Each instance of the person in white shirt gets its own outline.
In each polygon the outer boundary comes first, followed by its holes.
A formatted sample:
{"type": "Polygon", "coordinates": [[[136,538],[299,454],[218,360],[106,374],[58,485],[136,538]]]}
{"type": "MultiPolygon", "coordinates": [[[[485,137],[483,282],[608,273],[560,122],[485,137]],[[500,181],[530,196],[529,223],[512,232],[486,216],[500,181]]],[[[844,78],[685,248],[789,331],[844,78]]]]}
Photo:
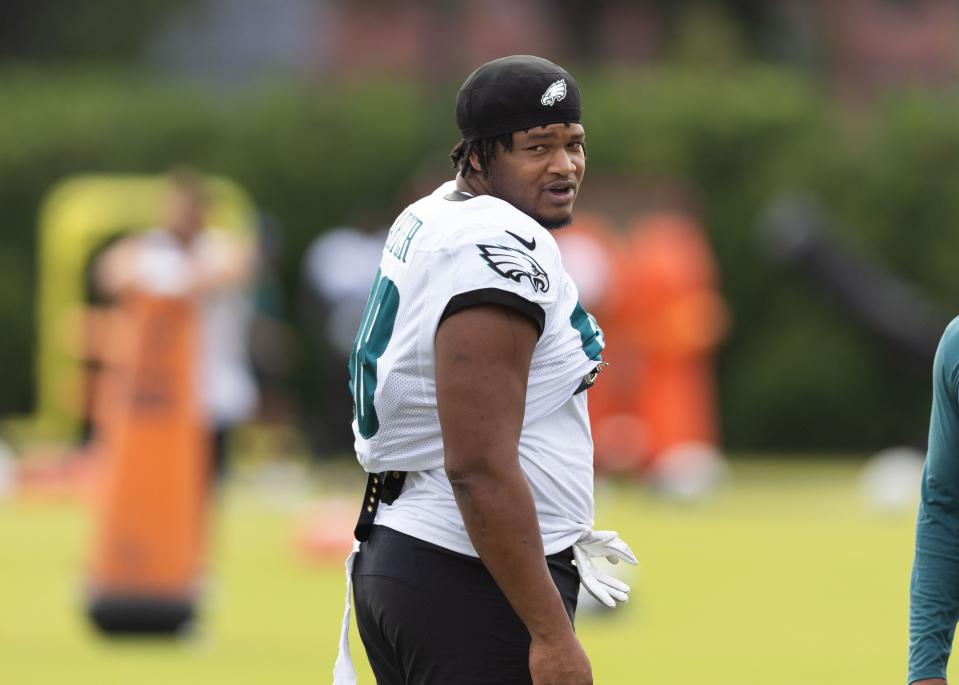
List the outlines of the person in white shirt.
{"type": "MultiPolygon", "coordinates": [[[[537,56],[512,56],[484,64],[467,79],[457,97],[457,122],[464,138],[450,155],[458,176],[403,211],[391,228],[350,360],[356,454],[369,478],[356,534],[359,551],[349,559],[359,631],[378,683],[539,683],[579,685],[592,682],[590,664],[573,631],[573,621],[579,580],[609,605],[627,598],[628,586],[595,570],[589,557],[601,556],[636,563],[631,551],[613,532],[593,532],[593,458],[585,392],[602,369],[603,333],[582,306],[550,232],[568,224],[585,168],[586,155],[578,86],[566,70],[537,56]]],[[[352,683],[353,670],[342,641],[334,682],[352,683]]]]}
{"type": "Polygon", "coordinates": [[[134,288],[151,294],[191,298],[196,304],[200,329],[195,385],[209,430],[211,470],[215,480],[222,478],[226,467],[225,438],[230,429],[250,417],[257,408],[258,395],[249,357],[248,340],[253,311],[247,287],[253,278],[255,254],[252,242],[234,236],[224,230],[206,226],[207,199],[200,180],[192,171],[180,169],[171,173],[163,207],[162,225],[124,238],[105,252],[96,266],[97,285],[107,295],[117,297],[134,288]]]}
{"type": "Polygon", "coordinates": [[[310,359],[311,391],[304,399],[302,408],[306,416],[305,433],[315,457],[321,459],[338,456],[352,450],[351,406],[343,400],[343,390],[348,382],[347,361],[352,354],[353,338],[363,315],[371,281],[379,266],[386,229],[372,231],[350,226],[338,226],[325,231],[312,241],[305,251],[302,262],[301,311],[305,329],[312,352],[310,359]]]}

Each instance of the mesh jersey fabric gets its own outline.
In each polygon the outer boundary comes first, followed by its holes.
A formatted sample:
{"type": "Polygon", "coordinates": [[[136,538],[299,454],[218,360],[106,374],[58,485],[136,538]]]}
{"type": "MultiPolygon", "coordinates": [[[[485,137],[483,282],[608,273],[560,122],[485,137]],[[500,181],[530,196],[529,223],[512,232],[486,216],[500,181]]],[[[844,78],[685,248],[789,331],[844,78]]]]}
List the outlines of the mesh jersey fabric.
{"type": "Polygon", "coordinates": [[[358,331],[350,364],[355,416],[353,423],[357,458],[367,472],[394,470],[411,472],[402,496],[393,505],[380,507],[376,522],[461,553],[474,555],[443,471],[443,447],[436,405],[434,338],[449,303],[473,293],[502,293],[542,316],[542,333],[533,351],[519,451],[521,464],[533,489],[545,541],[552,530],[549,548],[568,543],[592,524],[592,453],[585,394],[575,395],[585,375],[596,367],[604,340],[598,326],[579,304],[576,287],[565,271],[556,242],[546,228],[508,203],[488,195],[454,200],[455,183],[449,182],[403,211],[390,230],[363,323],[358,331]]]}

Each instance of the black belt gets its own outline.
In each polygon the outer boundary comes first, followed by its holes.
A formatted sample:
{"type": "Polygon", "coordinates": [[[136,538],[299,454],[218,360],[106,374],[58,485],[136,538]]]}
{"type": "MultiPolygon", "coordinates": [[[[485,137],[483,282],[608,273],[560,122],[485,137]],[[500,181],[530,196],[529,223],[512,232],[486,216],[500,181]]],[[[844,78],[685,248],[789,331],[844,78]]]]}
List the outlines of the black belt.
{"type": "Polygon", "coordinates": [[[369,473],[368,479],[357,523],[354,532],[355,539],[364,543],[370,536],[378,507],[381,501],[388,505],[393,503],[399,496],[408,473],[399,471],[388,471],[381,473],[369,473]]]}

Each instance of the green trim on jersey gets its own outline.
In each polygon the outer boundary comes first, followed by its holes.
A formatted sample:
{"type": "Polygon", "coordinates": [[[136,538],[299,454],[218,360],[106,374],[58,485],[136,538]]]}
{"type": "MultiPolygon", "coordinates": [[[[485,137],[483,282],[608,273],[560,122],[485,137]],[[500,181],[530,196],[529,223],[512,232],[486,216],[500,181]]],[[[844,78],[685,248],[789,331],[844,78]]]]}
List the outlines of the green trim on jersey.
{"type": "Polygon", "coordinates": [[[570,318],[570,322],[573,328],[579,332],[582,343],[582,348],[587,357],[598,362],[603,360],[601,353],[605,346],[604,335],[595,318],[584,309],[581,304],[577,303],[570,318]]]}
{"type": "Polygon", "coordinates": [[[395,284],[378,270],[355,340],[349,363],[350,380],[349,385],[354,404],[354,415],[362,437],[368,439],[375,435],[380,427],[374,403],[374,397],[377,381],[377,362],[386,350],[392,335],[400,300],[399,292],[395,284]]]}

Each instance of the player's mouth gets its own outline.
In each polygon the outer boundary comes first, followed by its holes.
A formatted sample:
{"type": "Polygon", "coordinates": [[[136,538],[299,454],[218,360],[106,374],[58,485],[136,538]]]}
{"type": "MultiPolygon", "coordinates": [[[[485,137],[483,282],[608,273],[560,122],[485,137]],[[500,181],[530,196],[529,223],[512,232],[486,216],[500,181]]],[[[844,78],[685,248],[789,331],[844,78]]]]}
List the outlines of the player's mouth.
{"type": "Polygon", "coordinates": [[[560,181],[551,183],[544,187],[544,194],[553,202],[559,205],[567,204],[573,201],[575,197],[576,185],[573,181],[560,181]]]}

